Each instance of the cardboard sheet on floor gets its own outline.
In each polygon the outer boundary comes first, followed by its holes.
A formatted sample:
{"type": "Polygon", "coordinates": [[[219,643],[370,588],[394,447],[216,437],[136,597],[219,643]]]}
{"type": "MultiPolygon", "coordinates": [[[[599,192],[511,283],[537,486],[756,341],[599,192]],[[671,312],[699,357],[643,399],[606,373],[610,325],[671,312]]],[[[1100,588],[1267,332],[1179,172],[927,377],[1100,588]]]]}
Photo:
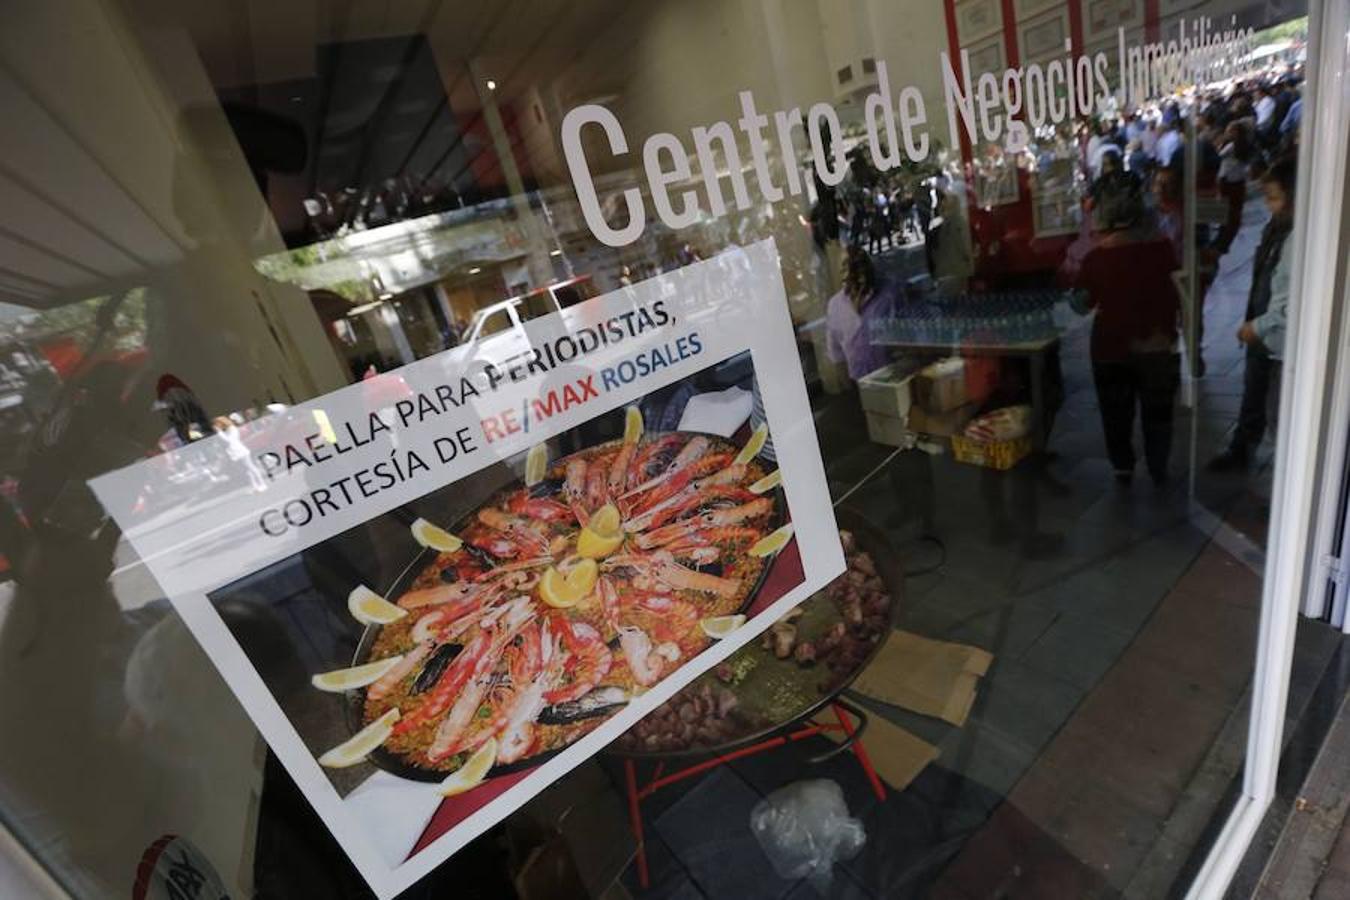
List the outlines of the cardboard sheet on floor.
{"type": "MultiPolygon", "coordinates": [[[[938,748],[926,742],[900,727],[875,714],[868,715],[868,725],[861,739],[871,764],[883,781],[896,791],[904,790],[923,770],[926,766],[939,756],[938,748]]],[[[824,735],[837,742],[842,741],[846,736],[840,731],[826,731],[824,735]]]]}
{"type": "Polygon", "coordinates": [[[873,661],[854,682],[852,688],[869,697],[925,715],[936,717],[958,726],[964,724],[975,699],[978,679],[986,673],[993,658],[992,654],[977,647],[929,639],[898,629],[891,636],[873,661]]]}

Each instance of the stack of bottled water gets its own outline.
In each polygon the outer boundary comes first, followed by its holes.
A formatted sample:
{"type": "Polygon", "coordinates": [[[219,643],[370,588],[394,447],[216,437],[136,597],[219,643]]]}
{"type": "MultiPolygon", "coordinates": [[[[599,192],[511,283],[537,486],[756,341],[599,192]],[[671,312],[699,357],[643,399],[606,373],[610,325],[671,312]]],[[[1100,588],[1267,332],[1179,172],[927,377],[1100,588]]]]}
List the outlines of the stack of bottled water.
{"type": "Polygon", "coordinates": [[[968,294],[938,299],[932,296],[914,298],[896,305],[892,315],[874,321],[871,335],[874,342],[895,344],[1008,346],[1045,341],[1057,337],[1061,329],[1059,307],[1068,307],[1072,292],[1048,290],[1028,290],[996,293],[968,294]]]}

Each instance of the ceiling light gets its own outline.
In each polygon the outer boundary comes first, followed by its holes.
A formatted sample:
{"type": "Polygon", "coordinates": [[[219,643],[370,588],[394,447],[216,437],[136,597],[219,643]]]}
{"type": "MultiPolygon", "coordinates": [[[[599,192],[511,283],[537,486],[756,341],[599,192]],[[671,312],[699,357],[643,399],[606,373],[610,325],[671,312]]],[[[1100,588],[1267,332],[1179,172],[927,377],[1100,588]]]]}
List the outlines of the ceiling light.
{"type": "Polygon", "coordinates": [[[489,91],[495,91],[497,85],[495,81],[496,80],[488,79],[486,83],[489,91]]]}
{"type": "Polygon", "coordinates": [[[561,249],[556,249],[550,252],[550,256],[561,256],[563,252],[561,249]]]}
{"type": "Polygon", "coordinates": [[[480,273],[482,271],[481,267],[473,267],[468,270],[468,274],[472,275],[480,273]]]}

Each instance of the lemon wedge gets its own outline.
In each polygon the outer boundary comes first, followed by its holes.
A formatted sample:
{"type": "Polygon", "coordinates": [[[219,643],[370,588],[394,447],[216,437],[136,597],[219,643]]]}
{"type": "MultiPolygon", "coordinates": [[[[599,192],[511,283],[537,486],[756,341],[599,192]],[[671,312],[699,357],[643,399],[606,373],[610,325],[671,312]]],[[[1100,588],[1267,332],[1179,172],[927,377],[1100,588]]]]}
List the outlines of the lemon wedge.
{"type": "Polygon", "coordinates": [[[391,623],[407,615],[407,611],[389,602],[384,598],[367,587],[363,585],[354,589],[348,596],[348,608],[351,615],[359,622],[366,625],[383,625],[391,623]]]}
{"type": "Polygon", "coordinates": [[[747,616],[739,614],[705,618],[700,621],[701,628],[707,636],[716,639],[722,639],[734,631],[746,622],[747,616]]]}
{"type": "Polygon", "coordinates": [[[526,487],[531,487],[543,481],[547,475],[549,460],[547,444],[541,443],[530,448],[526,459],[524,480],[526,487]]]}
{"type": "Polygon", "coordinates": [[[778,552],[786,545],[793,535],[793,526],[789,524],[781,527],[758,541],[747,551],[751,557],[766,557],[778,552]]]}
{"type": "Polygon", "coordinates": [[[591,516],[586,526],[581,529],[577,544],[577,552],[580,556],[592,559],[604,558],[618,548],[624,540],[618,509],[611,503],[607,503],[591,516]]]}
{"type": "Polygon", "coordinates": [[[781,484],[782,480],[781,470],[775,470],[752,484],[749,488],[750,492],[758,495],[766,493],[781,484]]]}
{"type": "Polygon", "coordinates": [[[457,552],[462,546],[462,539],[422,518],[417,518],[410,527],[411,532],[415,540],[422,546],[448,553],[457,552]]]}
{"type": "Polygon", "coordinates": [[[754,430],[747,442],[733,461],[733,465],[742,465],[747,463],[758,455],[763,448],[768,438],[768,428],[767,423],[763,423],[754,430]]]}
{"type": "Polygon", "coordinates": [[[489,738],[462,766],[444,780],[437,789],[439,794],[446,797],[454,796],[470,789],[481,783],[494,763],[498,750],[497,738],[489,738]]]}
{"type": "Polygon", "coordinates": [[[592,592],[598,577],[598,566],[594,559],[587,558],[580,561],[565,574],[557,568],[549,567],[542,576],[539,585],[539,593],[544,602],[553,608],[571,608],[592,592]]]}
{"type": "Polygon", "coordinates": [[[361,762],[371,752],[380,746],[389,736],[400,715],[399,709],[391,709],[345,742],[322,755],[318,760],[321,765],[331,768],[345,768],[361,762]]]}
{"type": "Polygon", "coordinates": [[[311,680],[312,685],[321,690],[331,692],[341,692],[366,686],[375,682],[401,661],[402,655],[398,655],[350,668],[336,670],[314,675],[311,680]]]}
{"type": "Polygon", "coordinates": [[[644,430],[644,422],[639,406],[630,406],[626,409],[623,442],[627,444],[636,444],[640,439],[644,430]]]}

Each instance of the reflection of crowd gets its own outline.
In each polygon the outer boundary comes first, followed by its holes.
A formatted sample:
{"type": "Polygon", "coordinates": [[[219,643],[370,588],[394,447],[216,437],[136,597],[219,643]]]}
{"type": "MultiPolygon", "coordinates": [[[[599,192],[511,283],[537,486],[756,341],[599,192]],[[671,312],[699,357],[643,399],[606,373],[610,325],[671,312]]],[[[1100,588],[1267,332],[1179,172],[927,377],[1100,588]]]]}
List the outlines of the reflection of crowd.
{"type": "Polygon", "coordinates": [[[845,288],[830,301],[827,317],[833,355],[848,364],[850,377],[858,378],[878,361],[858,347],[869,315],[905,299],[906,291],[878,281],[858,261],[893,246],[896,232],[922,237],[936,294],[958,304],[972,282],[977,290],[1006,289],[1007,273],[976,272],[967,210],[999,204],[989,195],[1001,177],[1025,168],[1025,178],[1076,190],[1082,227],[1065,252],[1057,280],[1083,300],[1079,311],[1093,313],[1090,358],[1107,453],[1119,482],[1131,482],[1136,467],[1135,420],[1141,420],[1143,462],[1155,483],[1166,483],[1183,357],[1194,377],[1203,377],[1203,305],[1188,317],[1181,301],[1189,287],[1202,302],[1241,229],[1249,189],[1260,189],[1270,215],[1254,258],[1243,323],[1236,336],[1245,351],[1244,396],[1230,447],[1210,464],[1212,471],[1245,467],[1274,420],[1289,298],[1288,254],[1283,252],[1291,228],[1302,103],[1299,74],[1289,69],[1169,98],[1137,109],[1027,134],[1024,145],[981,154],[958,170],[928,178],[899,193],[877,184],[842,192],[841,222],[851,249],[845,288]]]}
{"type": "MultiPolygon", "coordinates": [[[[1165,481],[1173,402],[1178,382],[1177,323],[1182,319],[1169,273],[1182,267],[1186,240],[1185,167],[1195,166],[1194,271],[1197,295],[1203,298],[1240,229],[1249,179],[1258,179],[1271,215],[1256,253],[1244,320],[1237,337],[1247,350],[1242,409],[1230,448],[1209,464],[1215,471],[1245,466],[1265,431],[1277,398],[1288,292],[1287,257],[1281,252],[1291,228],[1296,169],[1293,159],[1302,107],[1294,74],[1204,91],[1192,98],[1194,146],[1189,146],[1183,108],[1170,103],[1120,119],[1100,119],[1083,140],[1083,164],[1091,179],[1085,203],[1094,220],[1090,248],[1070,276],[1073,284],[1085,289],[1097,314],[1093,327],[1093,367],[1109,454],[1120,480],[1128,480],[1133,470],[1132,425],[1136,407],[1142,420],[1145,457],[1154,480],[1165,481]]],[[[1203,376],[1203,312],[1196,312],[1192,345],[1192,374],[1203,376]]]]}
{"type": "Polygon", "coordinates": [[[923,239],[934,209],[930,180],[919,178],[915,173],[879,172],[871,166],[860,150],[855,150],[851,156],[849,173],[838,194],[842,207],[839,217],[849,248],[865,248],[870,253],[876,254],[899,245],[923,239]]]}

